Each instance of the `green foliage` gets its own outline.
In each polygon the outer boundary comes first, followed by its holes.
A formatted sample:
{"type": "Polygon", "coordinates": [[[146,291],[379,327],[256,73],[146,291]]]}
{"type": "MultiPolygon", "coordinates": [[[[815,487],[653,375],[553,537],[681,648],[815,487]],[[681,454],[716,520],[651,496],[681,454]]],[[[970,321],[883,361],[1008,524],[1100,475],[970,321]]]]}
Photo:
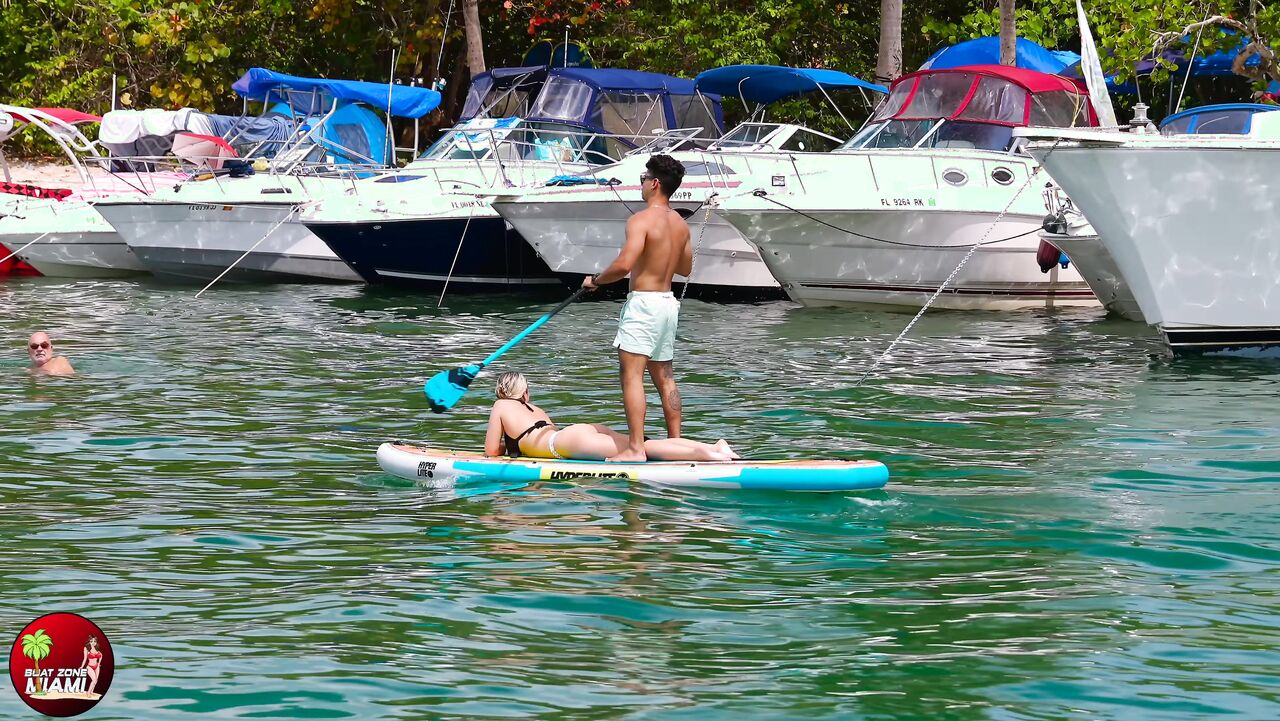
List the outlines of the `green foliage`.
{"type": "MultiPolygon", "coordinates": [[[[382,80],[389,72],[391,51],[397,52],[396,74],[430,81],[438,71],[452,82],[447,95],[455,109],[466,80],[460,0],[456,0],[445,39],[448,2],[427,0],[0,0],[0,100],[16,104],[63,105],[93,112],[108,110],[113,76],[120,82],[121,104],[134,107],[191,107],[233,113],[241,104],[229,87],[249,66],[260,66],[300,74],[382,80]]],[[[489,66],[516,64],[537,35],[560,39],[566,28],[591,54],[597,65],[635,68],[689,76],[710,67],[734,63],[771,63],[840,69],[865,78],[874,73],[879,32],[879,2],[869,0],[479,0],[489,66]]],[[[1250,0],[1087,0],[1087,10],[1108,71],[1131,76],[1134,63],[1148,55],[1157,33],[1177,31],[1214,13],[1243,19],[1251,12],[1250,0]]],[[[995,0],[904,0],[903,70],[914,68],[936,49],[963,40],[999,32],[995,0]]],[[[1074,0],[1018,0],[1018,34],[1052,48],[1079,49],[1074,0]]],[[[1280,34],[1280,7],[1259,6],[1258,33],[1268,39],[1280,34]]],[[[1214,28],[1205,32],[1200,52],[1233,48],[1240,40],[1214,28]]],[[[1163,67],[1146,85],[1167,85],[1170,67],[1163,67]]],[[[806,118],[813,113],[797,105],[792,109],[806,118]]]]}

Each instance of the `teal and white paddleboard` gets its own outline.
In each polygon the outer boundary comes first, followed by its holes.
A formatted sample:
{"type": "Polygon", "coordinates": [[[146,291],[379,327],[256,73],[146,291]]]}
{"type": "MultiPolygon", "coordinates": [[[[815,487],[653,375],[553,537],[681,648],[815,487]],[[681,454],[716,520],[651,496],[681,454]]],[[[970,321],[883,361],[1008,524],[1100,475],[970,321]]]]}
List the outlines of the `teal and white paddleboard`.
{"type": "Polygon", "coordinates": [[[441,450],[384,442],[377,451],[377,462],[386,473],[430,487],[447,488],[468,481],[527,482],[578,478],[601,479],[627,479],[660,485],[736,489],[824,492],[878,489],[885,485],[889,476],[887,466],[875,461],[803,460],[745,460],[725,462],[658,462],[624,463],[526,458],[488,457],[475,453],[441,450]]]}

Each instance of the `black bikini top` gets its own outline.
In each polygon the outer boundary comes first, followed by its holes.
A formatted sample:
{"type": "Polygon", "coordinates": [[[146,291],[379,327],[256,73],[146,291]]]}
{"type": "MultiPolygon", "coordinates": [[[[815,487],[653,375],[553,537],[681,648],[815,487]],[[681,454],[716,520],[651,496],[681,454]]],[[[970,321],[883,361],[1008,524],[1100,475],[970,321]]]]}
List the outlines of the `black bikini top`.
{"type": "MultiPolygon", "coordinates": [[[[538,420],[523,432],[514,438],[503,432],[503,440],[505,447],[506,455],[513,458],[521,456],[521,451],[519,445],[520,440],[527,436],[532,432],[538,429],[554,425],[546,420],[538,420]]],[[[533,408],[529,404],[522,400],[518,399],[508,399],[515,400],[523,405],[532,412],[533,408]]]]}

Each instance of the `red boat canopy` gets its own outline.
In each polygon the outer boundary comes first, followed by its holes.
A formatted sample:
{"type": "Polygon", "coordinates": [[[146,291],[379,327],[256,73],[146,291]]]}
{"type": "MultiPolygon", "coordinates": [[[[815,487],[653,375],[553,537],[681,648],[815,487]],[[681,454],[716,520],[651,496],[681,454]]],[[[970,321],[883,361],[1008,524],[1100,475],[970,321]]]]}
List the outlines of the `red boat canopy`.
{"type": "MultiPolygon", "coordinates": [[[[101,117],[71,109],[61,108],[34,108],[37,110],[65,123],[72,125],[82,123],[97,122],[101,121],[101,117]]],[[[30,122],[30,119],[18,113],[11,114],[17,119],[24,122],[30,122]]]]}
{"type": "Polygon", "coordinates": [[[1097,126],[1097,120],[1085,89],[1070,79],[1021,68],[999,65],[976,65],[942,69],[921,70],[902,76],[893,83],[889,97],[876,113],[875,120],[926,120],[947,119],[1010,126],[1039,126],[1062,127],[1097,126]]]}

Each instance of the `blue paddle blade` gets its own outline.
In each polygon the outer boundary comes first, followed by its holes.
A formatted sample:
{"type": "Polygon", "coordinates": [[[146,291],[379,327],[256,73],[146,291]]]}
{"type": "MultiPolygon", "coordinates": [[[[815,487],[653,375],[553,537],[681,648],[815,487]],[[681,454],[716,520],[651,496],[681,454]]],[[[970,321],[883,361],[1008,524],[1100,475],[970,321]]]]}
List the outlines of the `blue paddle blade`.
{"type": "Polygon", "coordinates": [[[443,371],[430,378],[424,385],[424,392],[428,400],[430,410],[435,413],[444,413],[456,404],[465,393],[471,383],[483,368],[483,365],[472,365],[464,367],[456,368],[449,371],[443,371]]]}

